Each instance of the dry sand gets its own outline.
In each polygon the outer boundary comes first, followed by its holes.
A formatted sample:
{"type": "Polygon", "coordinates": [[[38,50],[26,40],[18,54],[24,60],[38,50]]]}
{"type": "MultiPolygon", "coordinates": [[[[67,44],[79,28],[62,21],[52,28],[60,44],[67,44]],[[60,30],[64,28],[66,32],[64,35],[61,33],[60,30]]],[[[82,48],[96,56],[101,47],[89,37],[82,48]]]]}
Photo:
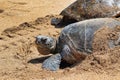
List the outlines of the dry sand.
{"type": "Polygon", "coordinates": [[[76,0],[65,0],[67,1],[61,0],[50,0],[52,1],[48,0],[23,0],[18,1],[16,0],[0,0],[0,22],[1,22],[0,26],[0,30],[4,30],[7,27],[15,26],[23,22],[34,20],[39,17],[43,17],[47,15],[55,14],[59,14],[62,10],[70,4],[76,0]]]}
{"type": "MultiPolygon", "coordinates": [[[[61,11],[62,10],[72,2],[76,0],[73,0],[44,0],[23,0],[19,1],[15,0],[0,0],[0,23],[1,21],[0,28],[0,80],[120,80],[120,60],[120,48],[118,47],[112,50],[100,51],[101,47],[97,46],[99,52],[98,53],[95,48],[94,54],[93,54],[89,56],[81,63],[72,68],[66,67],[68,68],[61,69],[55,72],[47,71],[42,69],[41,67],[42,63],[48,56],[44,56],[39,54],[35,47],[34,42],[35,38],[34,37],[40,34],[45,35],[53,36],[54,37],[58,37],[61,30],[60,28],[56,28],[50,24],[50,22],[51,18],[56,17],[61,11]]],[[[106,29],[102,29],[100,33],[96,33],[96,37],[94,40],[94,44],[98,45],[101,43],[95,43],[98,39],[97,35],[101,35],[101,33],[106,34],[104,37],[99,37],[106,41],[106,37],[110,34],[114,34],[114,32],[110,32],[106,33],[106,29]]]]}

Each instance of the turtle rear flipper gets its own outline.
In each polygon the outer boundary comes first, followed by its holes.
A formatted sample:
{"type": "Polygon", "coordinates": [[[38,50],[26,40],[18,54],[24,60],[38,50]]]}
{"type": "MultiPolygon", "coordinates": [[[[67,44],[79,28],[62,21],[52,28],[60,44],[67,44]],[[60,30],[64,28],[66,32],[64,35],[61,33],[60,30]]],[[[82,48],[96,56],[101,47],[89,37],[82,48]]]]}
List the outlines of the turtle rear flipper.
{"type": "Polygon", "coordinates": [[[47,70],[55,71],[59,69],[61,61],[61,56],[58,52],[58,54],[56,54],[50,57],[43,62],[42,68],[46,69],[47,70]]]}

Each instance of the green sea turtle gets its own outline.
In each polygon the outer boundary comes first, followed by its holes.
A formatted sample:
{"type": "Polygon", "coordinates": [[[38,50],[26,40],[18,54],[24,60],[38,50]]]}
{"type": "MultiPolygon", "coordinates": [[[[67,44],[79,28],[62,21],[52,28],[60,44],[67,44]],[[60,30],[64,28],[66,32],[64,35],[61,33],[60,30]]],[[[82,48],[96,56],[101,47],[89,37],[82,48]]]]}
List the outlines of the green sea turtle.
{"type": "MultiPolygon", "coordinates": [[[[45,55],[52,53],[50,54],[54,54],[53,55],[44,61],[42,67],[49,70],[58,70],[60,66],[61,60],[64,60],[69,63],[74,64],[78,62],[83,60],[87,55],[93,52],[92,44],[93,42],[94,37],[94,33],[101,28],[105,26],[106,26],[111,29],[112,29],[117,26],[120,26],[120,20],[115,18],[96,18],[98,19],[93,19],[77,22],[69,25],[64,28],[63,29],[58,39],[57,40],[51,37],[40,35],[36,37],[36,41],[35,42],[37,46],[38,51],[42,54],[45,55]],[[42,53],[41,52],[42,50],[42,53]]],[[[112,41],[108,42],[108,47],[112,48],[117,45],[116,45],[114,40],[110,40],[112,41]]],[[[120,39],[118,39],[117,42],[120,42],[120,39]]]]}
{"type": "Polygon", "coordinates": [[[94,18],[98,18],[113,17],[119,17],[120,15],[120,0],[78,0],[76,1],[72,4],[63,10],[63,11],[59,14],[63,16],[63,20],[62,18],[61,22],[59,18],[55,19],[57,18],[53,18],[51,21],[52,24],[56,25],[60,23],[65,23],[67,24],[75,22],[84,20],[94,18]]]}

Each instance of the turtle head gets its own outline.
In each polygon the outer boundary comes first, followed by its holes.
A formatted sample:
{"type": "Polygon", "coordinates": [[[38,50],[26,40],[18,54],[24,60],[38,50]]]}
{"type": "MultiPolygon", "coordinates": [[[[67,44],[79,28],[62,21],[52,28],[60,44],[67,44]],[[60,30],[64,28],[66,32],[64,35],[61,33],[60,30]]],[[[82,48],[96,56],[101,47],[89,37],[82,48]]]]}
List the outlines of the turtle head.
{"type": "Polygon", "coordinates": [[[41,36],[37,36],[35,42],[35,43],[40,54],[46,55],[51,54],[52,51],[53,53],[56,47],[56,39],[55,39],[51,37],[45,36],[39,35],[41,36]]]}

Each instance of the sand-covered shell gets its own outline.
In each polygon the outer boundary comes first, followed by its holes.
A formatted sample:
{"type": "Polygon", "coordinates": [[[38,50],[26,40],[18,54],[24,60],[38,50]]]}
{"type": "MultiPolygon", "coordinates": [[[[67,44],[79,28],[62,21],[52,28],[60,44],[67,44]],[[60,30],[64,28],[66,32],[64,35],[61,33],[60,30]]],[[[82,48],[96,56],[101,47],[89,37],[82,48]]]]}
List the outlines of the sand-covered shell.
{"type": "MultiPolygon", "coordinates": [[[[70,63],[74,63],[74,62],[79,61],[80,58],[81,60],[83,56],[87,54],[92,53],[94,49],[92,48],[94,48],[93,43],[96,32],[100,32],[97,30],[101,30],[101,28],[107,27],[107,29],[114,30],[111,32],[114,32],[115,27],[120,26],[120,21],[119,19],[111,18],[97,18],[99,19],[94,19],[86,20],[71,24],[65,27],[62,31],[59,38],[59,44],[58,44],[60,48],[59,51],[60,49],[64,51],[65,50],[63,50],[65,46],[66,48],[65,52],[66,51],[68,52],[64,53],[66,52],[62,53],[61,51],[61,54],[64,60],[65,60],[70,63]]],[[[115,39],[111,39],[107,40],[106,44],[108,48],[112,48],[116,46],[115,42],[120,38],[120,35],[115,41],[115,39]]],[[[106,42],[104,40],[102,41],[99,37],[99,36],[96,37],[100,39],[96,40],[100,43],[106,42]]],[[[106,45],[104,44],[98,44],[104,47],[103,45],[106,45]]],[[[105,36],[104,34],[103,36],[105,36]]]]}

